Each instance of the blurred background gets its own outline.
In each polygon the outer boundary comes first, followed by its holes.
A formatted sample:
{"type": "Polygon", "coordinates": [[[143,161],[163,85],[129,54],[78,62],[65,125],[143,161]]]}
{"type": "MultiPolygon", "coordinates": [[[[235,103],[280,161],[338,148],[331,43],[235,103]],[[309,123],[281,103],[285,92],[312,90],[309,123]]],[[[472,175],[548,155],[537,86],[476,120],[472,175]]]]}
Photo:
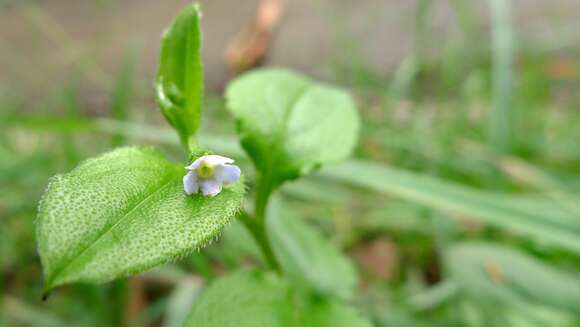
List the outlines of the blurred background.
{"type": "MultiPolygon", "coordinates": [[[[249,172],[252,168],[237,147],[234,122],[224,109],[222,93],[229,80],[244,70],[263,65],[287,67],[347,89],[355,98],[364,123],[355,157],[340,169],[324,171],[282,189],[281,199],[290,214],[314,226],[355,263],[361,279],[356,305],[379,326],[580,326],[580,59],[580,2],[572,0],[448,0],[444,1],[330,0],[202,0],[206,89],[202,140],[209,148],[237,157],[249,172]]],[[[101,285],[70,285],[59,290],[46,302],[41,302],[42,274],[35,243],[34,224],[37,204],[50,176],[68,171],[80,161],[122,144],[156,144],[175,160],[181,160],[178,142],[156,107],[153,87],[162,30],[188,1],[182,0],[0,0],[0,326],[178,326],[205,283],[237,267],[254,264],[254,246],[241,226],[233,224],[220,241],[187,258],[136,277],[101,285]]]]}

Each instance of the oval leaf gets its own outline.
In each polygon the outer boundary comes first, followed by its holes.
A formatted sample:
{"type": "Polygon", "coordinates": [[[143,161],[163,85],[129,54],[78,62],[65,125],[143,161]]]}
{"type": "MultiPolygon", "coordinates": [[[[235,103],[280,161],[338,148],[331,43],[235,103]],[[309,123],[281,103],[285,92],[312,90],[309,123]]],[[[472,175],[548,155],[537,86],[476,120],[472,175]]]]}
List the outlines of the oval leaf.
{"type": "Polygon", "coordinates": [[[165,32],[163,36],[156,87],[157,91],[157,98],[162,112],[167,120],[178,132],[182,142],[186,143],[196,132],[200,124],[203,89],[203,74],[201,52],[200,10],[198,4],[187,6],[175,19],[173,23],[165,32]]]}
{"type": "Polygon", "coordinates": [[[240,77],[230,84],[226,93],[228,108],[237,119],[242,145],[252,159],[258,170],[276,186],[287,180],[306,174],[322,164],[339,160],[349,156],[356,144],[359,120],[353,101],[348,94],[333,87],[318,83],[286,70],[274,69],[265,69],[248,73],[240,77]]]}
{"type": "Polygon", "coordinates": [[[252,271],[241,271],[220,279],[210,286],[194,305],[184,326],[209,327],[225,327],[229,326],[244,327],[279,327],[298,326],[335,327],[346,326],[351,327],[370,326],[369,322],[359,315],[355,310],[340,303],[324,299],[312,298],[294,290],[287,281],[270,272],[252,271]]]}
{"type": "Polygon", "coordinates": [[[241,181],[225,188],[220,194],[212,198],[199,195],[188,196],[183,192],[182,177],[185,173],[183,166],[168,162],[157,152],[151,149],[121,148],[85,162],[67,174],[55,176],[51,181],[40,203],[37,225],[37,239],[45,276],[46,290],[51,289],[58,285],[71,282],[103,282],[119,277],[134,274],[184,255],[193,250],[201,247],[217,236],[241,206],[244,189],[241,181]]]}

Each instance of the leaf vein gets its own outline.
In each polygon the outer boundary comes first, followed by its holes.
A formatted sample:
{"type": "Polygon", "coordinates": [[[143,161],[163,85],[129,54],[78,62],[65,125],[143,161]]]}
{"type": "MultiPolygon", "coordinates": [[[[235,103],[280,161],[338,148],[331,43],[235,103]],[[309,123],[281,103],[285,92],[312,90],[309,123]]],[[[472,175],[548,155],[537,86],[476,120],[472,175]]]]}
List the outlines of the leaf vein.
{"type": "Polygon", "coordinates": [[[51,284],[56,278],[60,274],[68,268],[77,260],[81,257],[96,244],[102,239],[104,235],[110,232],[121,223],[136,210],[139,208],[156,194],[165,189],[174,182],[173,175],[170,175],[169,179],[160,186],[137,203],[137,204],[126,211],[121,218],[120,218],[113,224],[110,227],[106,228],[99,233],[95,239],[88,244],[76,255],[66,261],[60,268],[55,270],[50,280],[47,284],[51,284]]]}

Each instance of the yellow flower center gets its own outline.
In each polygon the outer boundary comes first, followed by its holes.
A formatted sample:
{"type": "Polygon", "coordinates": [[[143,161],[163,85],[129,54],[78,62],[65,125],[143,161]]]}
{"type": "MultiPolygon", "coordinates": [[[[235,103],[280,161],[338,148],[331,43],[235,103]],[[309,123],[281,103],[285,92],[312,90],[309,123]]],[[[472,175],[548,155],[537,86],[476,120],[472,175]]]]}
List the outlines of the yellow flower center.
{"type": "Polygon", "coordinates": [[[204,160],[196,170],[196,173],[198,177],[205,179],[209,178],[213,175],[214,167],[205,161],[204,160]]]}

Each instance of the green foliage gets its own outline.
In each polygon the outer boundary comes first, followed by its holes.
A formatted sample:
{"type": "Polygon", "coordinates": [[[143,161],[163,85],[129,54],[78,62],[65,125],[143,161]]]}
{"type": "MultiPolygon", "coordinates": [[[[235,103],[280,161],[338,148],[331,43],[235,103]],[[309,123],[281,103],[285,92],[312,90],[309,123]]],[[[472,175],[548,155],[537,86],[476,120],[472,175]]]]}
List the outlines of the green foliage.
{"type": "Polygon", "coordinates": [[[182,327],[188,315],[192,305],[202,291],[200,282],[192,278],[186,278],[175,287],[172,293],[168,298],[168,300],[163,327],[182,327]]]}
{"type": "Polygon", "coordinates": [[[343,299],[352,299],[358,281],[356,272],[350,261],[331,244],[327,241],[314,229],[297,218],[292,216],[287,207],[278,208],[274,205],[267,220],[267,230],[275,254],[282,268],[289,279],[300,285],[304,285],[317,291],[324,296],[333,296],[343,299]]]}
{"type": "Polygon", "coordinates": [[[301,326],[335,327],[346,326],[351,327],[370,326],[369,322],[360,317],[355,310],[332,300],[312,298],[293,289],[288,282],[273,273],[252,270],[237,272],[218,280],[207,289],[198,301],[194,305],[185,326],[216,327],[227,327],[232,326],[241,327],[250,326],[254,327],[301,326]]]}
{"type": "Polygon", "coordinates": [[[137,273],[184,255],[203,246],[217,236],[241,206],[244,190],[242,181],[224,189],[217,197],[188,196],[184,193],[181,179],[184,174],[184,167],[166,161],[159,153],[150,149],[122,148],[84,162],[68,174],[55,176],[51,181],[40,203],[37,225],[37,238],[46,281],[45,289],[49,290],[61,284],[73,282],[101,282],[137,273]]]}
{"type": "Polygon", "coordinates": [[[337,161],[348,157],[356,144],[359,125],[359,119],[353,102],[349,95],[333,87],[315,82],[295,73],[279,69],[264,69],[248,73],[234,80],[228,87],[226,93],[227,107],[237,120],[241,143],[256,167],[268,182],[272,189],[287,180],[291,180],[308,173],[325,163],[337,161]]]}
{"type": "Polygon", "coordinates": [[[292,319],[291,293],[286,283],[274,274],[255,271],[249,271],[230,275],[217,281],[208,288],[194,305],[186,322],[185,326],[198,326],[202,327],[221,326],[225,327],[232,326],[253,326],[257,327],[264,326],[284,326],[285,322],[292,319]]]}
{"type": "MultiPolygon", "coordinates": [[[[0,87],[0,188],[0,326],[182,326],[185,321],[194,326],[370,326],[351,305],[359,306],[379,326],[464,326],[477,327],[578,326],[580,319],[578,278],[580,261],[580,156],[576,90],[577,62],[565,55],[575,32],[566,40],[543,36],[559,53],[552,57],[546,44],[537,49],[527,42],[536,36],[517,40],[510,10],[501,0],[491,0],[491,26],[474,12],[470,1],[452,0],[463,32],[452,29],[442,45],[430,34],[435,1],[420,0],[415,19],[404,19],[408,31],[415,25],[415,47],[389,76],[365,63],[356,42],[347,42],[350,26],[329,10],[344,61],[319,68],[347,72],[338,83],[352,86],[364,125],[356,160],[324,167],[319,173],[284,186],[278,196],[285,206],[271,206],[270,193],[283,182],[300,177],[327,163],[347,158],[355,145],[360,123],[350,95],[297,74],[279,69],[262,69],[239,77],[228,87],[225,105],[237,119],[242,148],[234,135],[214,134],[231,129],[221,96],[208,95],[209,133],[199,134],[203,85],[202,80],[200,11],[196,4],[185,8],[164,35],[156,88],[161,111],[174,129],[130,121],[133,116],[149,122],[149,113],[132,110],[150,103],[150,83],[132,72],[138,57],[129,53],[118,75],[101,70],[90,50],[86,58],[75,44],[63,44],[65,58],[72,58],[81,71],[67,87],[55,86],[55,94],[44,97],[46,89],[24,89],[21,95],[11,84],[0,87]],[[58,171],[69,171],[83,158],[105,151],[110,144],[121,145],[128,140],[157,144],[176,157],[191,159],[206,149],[235,158],[254,191],[256,207],[241,211],[243,182],[228,187],[215,198],[183,195],[184,162],[171,163],[152,149],[123,148],[85,162],[72,172],[54,177],[41,203],[37,227],[37,240],[48,289],[71,282],[101,282],[135,273],[183,256],[183,260],[146,272],[136,279],[115,281],[106,285],[70,285],[41,304],[38,255],[33,243],[37,202],[49,176],[58,171]],[[92,100],[94,93],[112,95],[108,104],[92,100]],[[190,254],[224,232],[223,240],[190,254]],[[240,220],[223,229],[235,212],[239,212],[240,220]],[[252,172],[243,151],[248,153],[258,172],[252,172]],[[252,271],[238,272],[240,267],[263,267],[252,271]],[[518,45],[516,70],[514,66],[514,44],[518,45]],[[188,150],[178,154],[179,139],[188,150]]],[[[15,13],[56,39],[54,44],[67,43],[66,30],[44,13],[44,6],[14,4],[15,13]]],[[[6,44],[8,59],[16,44],[6,44]]]]}
{"type": "Polygon", "coordinates": [[[500,0],[488,0],[492,19],[494,20],[492,33],[493,67],[493,111],[490,116],[489,133],[489,138],[490,144],[497,153],[504,153],[511,145],[513,136],[514,116],[512,108],[513,98],[512,100],[514,78],[513,75],[513,68],[515,59],[513,33],[511,26],[511,3],[500,0]]]}
{"type": "Polygon", "coordinates": [[[298,323],[293,326],[299,326],[316,327],[320,326],[327,327],[371,327],[371,323],[367,319],[362,317],[356,310],[341,303],[332,300],[324,299],[310,299],[310,301],[307,305],[303,318],[298,321],[298,323]]]}
{"type": "Polygon", "coordinates": [[[193,4],[183,10],[175,19],[173,23],[165,32],[163,36],[156,87],[157,91],[157,98],[162,112],[167,120],[177,131],[183,144],[189,147],[200,123],[202,106],[203,86],[203,75],[201,53],[201,33],[199,23],[201,16],[198,4],[193,4]]]}
{"type": "MultiPolygon", "coordinates": [[[[115,84],[112,96],[112,115],[114,119],[124,122],[128,120],[128,109],[134,90],[134,78],[136,51],[130,48],[125,57],[122,68],[115,84]]],[[[121,135],[116,135],[113,140],[113,146],[119,146],[125,144],[125,138],[121,135]]]]}
{"type": "Polygon", "coordinates": [[[364,161],[352,161],[347,163],[328,168],[322,171],[322,175],[380,192],[397,196],[433,208],[438,209],[476,219],[506,230],[526,234],[542,244],[548,243],[559,246],[580,255],[580,224],[574,215],[564,210],[548,199],[537,199],[523,203],[518,199],[514,199],[500,193],[491,193],[477,190],[433,177],[421,176],[413,172],[364,161]]]}
{"type": "Polygon", "coordinates": [[[447,264],[451,278],[459,285],[460,289],[479,301],[502,302],[507,305],[520,301],[533,302],[572,312],[580,315],[580,291],[579,276],[564,272],[541,262],[521,252],[508,247],[490,243],[478,243],[459,243],[452,246],[446,254],[447,264]]]}

